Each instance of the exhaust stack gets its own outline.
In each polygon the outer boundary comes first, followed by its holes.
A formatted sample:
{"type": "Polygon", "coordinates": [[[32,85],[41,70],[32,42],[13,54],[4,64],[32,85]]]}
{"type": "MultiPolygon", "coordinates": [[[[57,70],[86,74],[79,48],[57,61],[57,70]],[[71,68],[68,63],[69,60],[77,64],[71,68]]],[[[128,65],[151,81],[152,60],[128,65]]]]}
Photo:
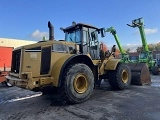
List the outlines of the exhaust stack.
{"type": "Polygon", "coordinates": [[[54,40],[54,28],[50,21],[48,22],[49,34],[49,40],[54,40]]]}

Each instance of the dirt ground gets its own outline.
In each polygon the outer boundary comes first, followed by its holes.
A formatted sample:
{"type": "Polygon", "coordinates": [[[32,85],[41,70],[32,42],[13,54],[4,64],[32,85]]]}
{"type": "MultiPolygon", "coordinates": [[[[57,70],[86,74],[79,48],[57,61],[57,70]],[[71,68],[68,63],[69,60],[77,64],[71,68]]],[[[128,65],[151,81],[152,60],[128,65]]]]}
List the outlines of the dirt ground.
{"type": "Polygon", "coordinates": [[[74,105],[65,105],[60,102],[57,102],[55,96],[47,95],[43,95],[39,92],[34,92],[15,87],[8,88],[4,86],[0,85],[0,120],[83,120],[87,119],[92,120],[160,120],[160,75],[158,76],[152,76],[152,84],[143,86],[134,86],[132,85],[129,89],[121,91],[114,91],[109,85],[107,81],[101,83],[101,89],[95,89],[90,99],[83,103],[74,105]]]}

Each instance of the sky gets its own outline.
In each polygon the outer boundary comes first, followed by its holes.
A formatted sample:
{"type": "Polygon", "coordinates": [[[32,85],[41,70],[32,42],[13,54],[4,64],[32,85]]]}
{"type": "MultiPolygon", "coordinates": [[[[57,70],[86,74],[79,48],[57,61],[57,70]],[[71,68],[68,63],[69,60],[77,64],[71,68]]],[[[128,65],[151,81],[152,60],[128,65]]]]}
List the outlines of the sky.
{"type": "MultiPolygon", "coordinates": [[[[90,24],[99,28],[103,27],[108,28],[112,26],[116,29],[119,39],[122,45],[126,48],[134,49],[136,47],[141,45],[141,40],[138,28],[133,28],[126,25],[127,24],[131,24],[132,20],[138,18],[143,17],[145,26],[146,39],[148,44],[155,44],[160,42],[160,0],[110,0],[50,0],[35,0],[31,1],[25,0],[1,0],[0,7],[0,38],[9,38],[36,41],[42,40],[43,35],[44,36],[48,37],[48,28],[47,24],[49,20],[54,26],[55,40],[64,39],[64,33],[60,30],[60,26],[64,28],[71,25],[72,21],[74,21],[77,23],[81,22],[82,23],[90,24]]],[[[106,38],[99,38],[99,40],[104,42],[109,47],[116,44],[115,40],[110,33],[106,33],[106,38]]]]}

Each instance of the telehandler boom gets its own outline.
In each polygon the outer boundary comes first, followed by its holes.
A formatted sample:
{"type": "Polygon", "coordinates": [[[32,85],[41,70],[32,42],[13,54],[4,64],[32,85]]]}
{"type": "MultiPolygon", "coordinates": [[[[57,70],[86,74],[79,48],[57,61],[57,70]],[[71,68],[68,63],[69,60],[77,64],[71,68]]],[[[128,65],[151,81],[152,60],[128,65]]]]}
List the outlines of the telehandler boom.
{"type": "Polygon", "coordinates": [[[126,53],[122,47],[121,43],[120,45],[120,40],[119,40],[116,30],[112,27],[108,28],[104,31],[106,32],[109,32],[113,35],[115,39],[121,54],[121,60],[126,63],[127,63],[131,60],[129,60],[129,55],[126,53]]]}
{"type": "Polygon", "coordinates": [[[146,37],[144,30],[144,22],[143,18],[137,18],[139,19],[132,20],[132,25],[127,24],[128,26],[133,27],[133,28],[138,27],[140,32],[142,44],[143,51],[141,51],[141,53],[139,55],[139,62],[142,63],[147,63],[149,68],[152,72],[153,76],[154,75],[156,74],[155,67],[156,62],[155,62],[153,58],[153,54],[151,50],[150,52],[148,46],[147,42],[146,37]]]}
{"type": "Polygon", "coordinates": [[[131,61],[130,62],[129,56],[123,49],[117,34],[116,30],[112,27],[108,28],[104,31],[106,32],[110,32],[113,35],[115,39],[119,49],[121,53],[121,62],[125,63],[130,67],[132,75],[131,79],[131,83],[137,85],[142,85],[151,83],[151,79],[150,74],[148,67],[146,63],[135,63],[131,61]]]}

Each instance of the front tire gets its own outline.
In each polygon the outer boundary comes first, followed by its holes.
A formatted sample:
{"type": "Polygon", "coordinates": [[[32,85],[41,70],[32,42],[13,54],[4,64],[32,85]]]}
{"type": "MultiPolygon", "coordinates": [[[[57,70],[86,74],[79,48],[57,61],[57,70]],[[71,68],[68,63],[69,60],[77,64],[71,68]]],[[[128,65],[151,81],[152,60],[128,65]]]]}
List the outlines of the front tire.
{"type": "Polygon", "coordinates": [[[65,73],[64,76],[61,87],[61,96],[66,102],[74,104],[76,103],[80,103],[85,101],[89,98],[93,91],[94,85],[94,78],[93,74],[91,70],[87,65],[78,63],[80,64],[75,64],[70,66],[67,68],[65,73]]]}
{"type": "Polygon", "coordinates": [[[154,75],[158,75],[159,71],[158,72],[158,67],[157,66],[153,66],[152,69],[152,74],[154,75]]]}
{"type": "Polygon", "coordinates": [[[112,70],[108,71],[109,73],[109,82],[112,88],[113,87],[114,89],[121,90],[125,89],[129,87],[131,83],[131,71],[128,66],[122,63],[119,63],[116,68],[116,70],[112,70]]]}

